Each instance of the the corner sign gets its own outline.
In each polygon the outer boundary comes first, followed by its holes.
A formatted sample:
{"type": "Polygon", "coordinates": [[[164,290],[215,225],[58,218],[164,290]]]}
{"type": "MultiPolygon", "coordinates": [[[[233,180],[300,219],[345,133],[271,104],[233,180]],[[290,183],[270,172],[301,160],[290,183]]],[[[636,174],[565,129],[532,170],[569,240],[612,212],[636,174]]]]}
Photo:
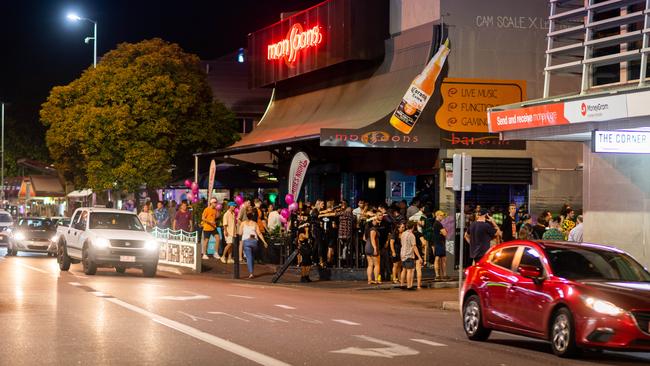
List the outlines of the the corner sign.
{"type": "Polygon", "coordinates": [[[284,59],[287,64],[289,65],[295,62],[298,56],[299,51],[306,49],[315,47],[321,43],[323,39],[323,35],[320,31],[320,27],[318,25],[306,30],[305,31],[300,23],[295,23],[292,26],[284,40],[271,44],[267,46],[267,60],[273,60],[284,59]]]}
{"type": "Polygon", "coordinates": [[[621,153],[644,154],[650,154],[650,132],[640,131],[602,131],[598,130],[593,132],[592,143],[593,151],[597,153],[621,153]]]}

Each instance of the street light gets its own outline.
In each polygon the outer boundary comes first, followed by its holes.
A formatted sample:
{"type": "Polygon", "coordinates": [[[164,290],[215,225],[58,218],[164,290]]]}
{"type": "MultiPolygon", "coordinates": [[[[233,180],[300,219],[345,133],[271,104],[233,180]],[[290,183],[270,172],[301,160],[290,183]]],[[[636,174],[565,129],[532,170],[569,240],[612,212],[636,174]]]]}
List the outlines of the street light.
{"type": "Polygon", "coordinates": [[[68,14],[67,15],[67,19],[71,21],[76,21],[85,20],[90,22],[93,23],[94,27],[94,33],[93,37],[86,37],[85,39],[85,43],[87,44],[91,39],[93,42],[93,67],[96,68],[97,56],[97,22],[93,20],[86,18],[81,17],[75,13],[70,13],[68,14]]]}

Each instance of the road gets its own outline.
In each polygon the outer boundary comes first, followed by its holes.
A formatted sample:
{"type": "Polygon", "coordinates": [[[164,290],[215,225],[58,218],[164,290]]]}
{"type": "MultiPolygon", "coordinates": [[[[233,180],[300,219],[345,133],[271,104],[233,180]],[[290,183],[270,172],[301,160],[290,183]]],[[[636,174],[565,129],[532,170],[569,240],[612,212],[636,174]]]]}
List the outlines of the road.
{"type": "Polygon", "coordinates": [[[107,364],[148,365],[345,365],[371,362],[375,365],[522,365],[632,365],[650,364],[650,354],[616,353],[587,353],[581,360],[564,360],[555,357],[544,342],[494,332],[488,343],[467,342],[460,326],[459,313],[433,309],[429,300],[435,296],[435,289],[414,292],[316,288],[304,286],[271,285],[243,280],[235,281],[203,276],[178,276],[159,272],[155,278],[143,278],[140,271],[130,270],[122,276],[109,269],[100,269],[96,276],[84,276],[79,265],[73,265],[70,272],[60,272],[54,259],[35,254],[6,258],[2,247],[0,257],[0,365],[103,365],[107,364]]]}

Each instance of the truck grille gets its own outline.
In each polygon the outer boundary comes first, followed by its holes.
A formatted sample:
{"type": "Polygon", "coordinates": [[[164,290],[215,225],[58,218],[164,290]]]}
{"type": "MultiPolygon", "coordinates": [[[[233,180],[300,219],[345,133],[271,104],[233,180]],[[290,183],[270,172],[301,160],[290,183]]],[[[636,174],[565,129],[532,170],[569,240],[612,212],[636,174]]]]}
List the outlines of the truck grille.
{"type": "Polygon", "coordinates": [[[111,247],[116,248],[130,248],[137,249],[142,248],[145,246],[145,242],[141,240],[111,240],[111,247]]]}
{"type": "Polygon", "coordinates": [[[633,311],[632,313],[641,331],[645,333],[650,333],[650,311],[633,311]]]}

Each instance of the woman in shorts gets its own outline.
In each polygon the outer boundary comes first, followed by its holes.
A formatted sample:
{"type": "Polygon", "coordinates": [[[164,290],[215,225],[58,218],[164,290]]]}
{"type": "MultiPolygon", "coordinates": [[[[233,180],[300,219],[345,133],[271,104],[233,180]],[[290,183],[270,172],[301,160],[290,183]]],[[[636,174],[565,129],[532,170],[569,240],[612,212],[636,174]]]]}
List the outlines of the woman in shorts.
{"type": "Polygon", "coordinates": [[[393,264],[392,269],[392,280],[395,284],[400,282],[399,279],[402,265],[401,256],[401,235],[406,229],[405,223],[401,223],[397,225],[395,230],[391,233],[389,238],[390,242],[391,258],[393,264]]]}
{"type": "Polygon", "coordinates": [[[378,284],[382,282],[379,279],[380,266],[379,237],[378,226],[382,216],[376,215],[368,225],[371,225],[365,237],[366,243],[364,248],[368,264],[367,269],[367,278],[368,284],[378,284]],[[373,278],[373,273],[374,275],[374,281],[373,278]]]}

